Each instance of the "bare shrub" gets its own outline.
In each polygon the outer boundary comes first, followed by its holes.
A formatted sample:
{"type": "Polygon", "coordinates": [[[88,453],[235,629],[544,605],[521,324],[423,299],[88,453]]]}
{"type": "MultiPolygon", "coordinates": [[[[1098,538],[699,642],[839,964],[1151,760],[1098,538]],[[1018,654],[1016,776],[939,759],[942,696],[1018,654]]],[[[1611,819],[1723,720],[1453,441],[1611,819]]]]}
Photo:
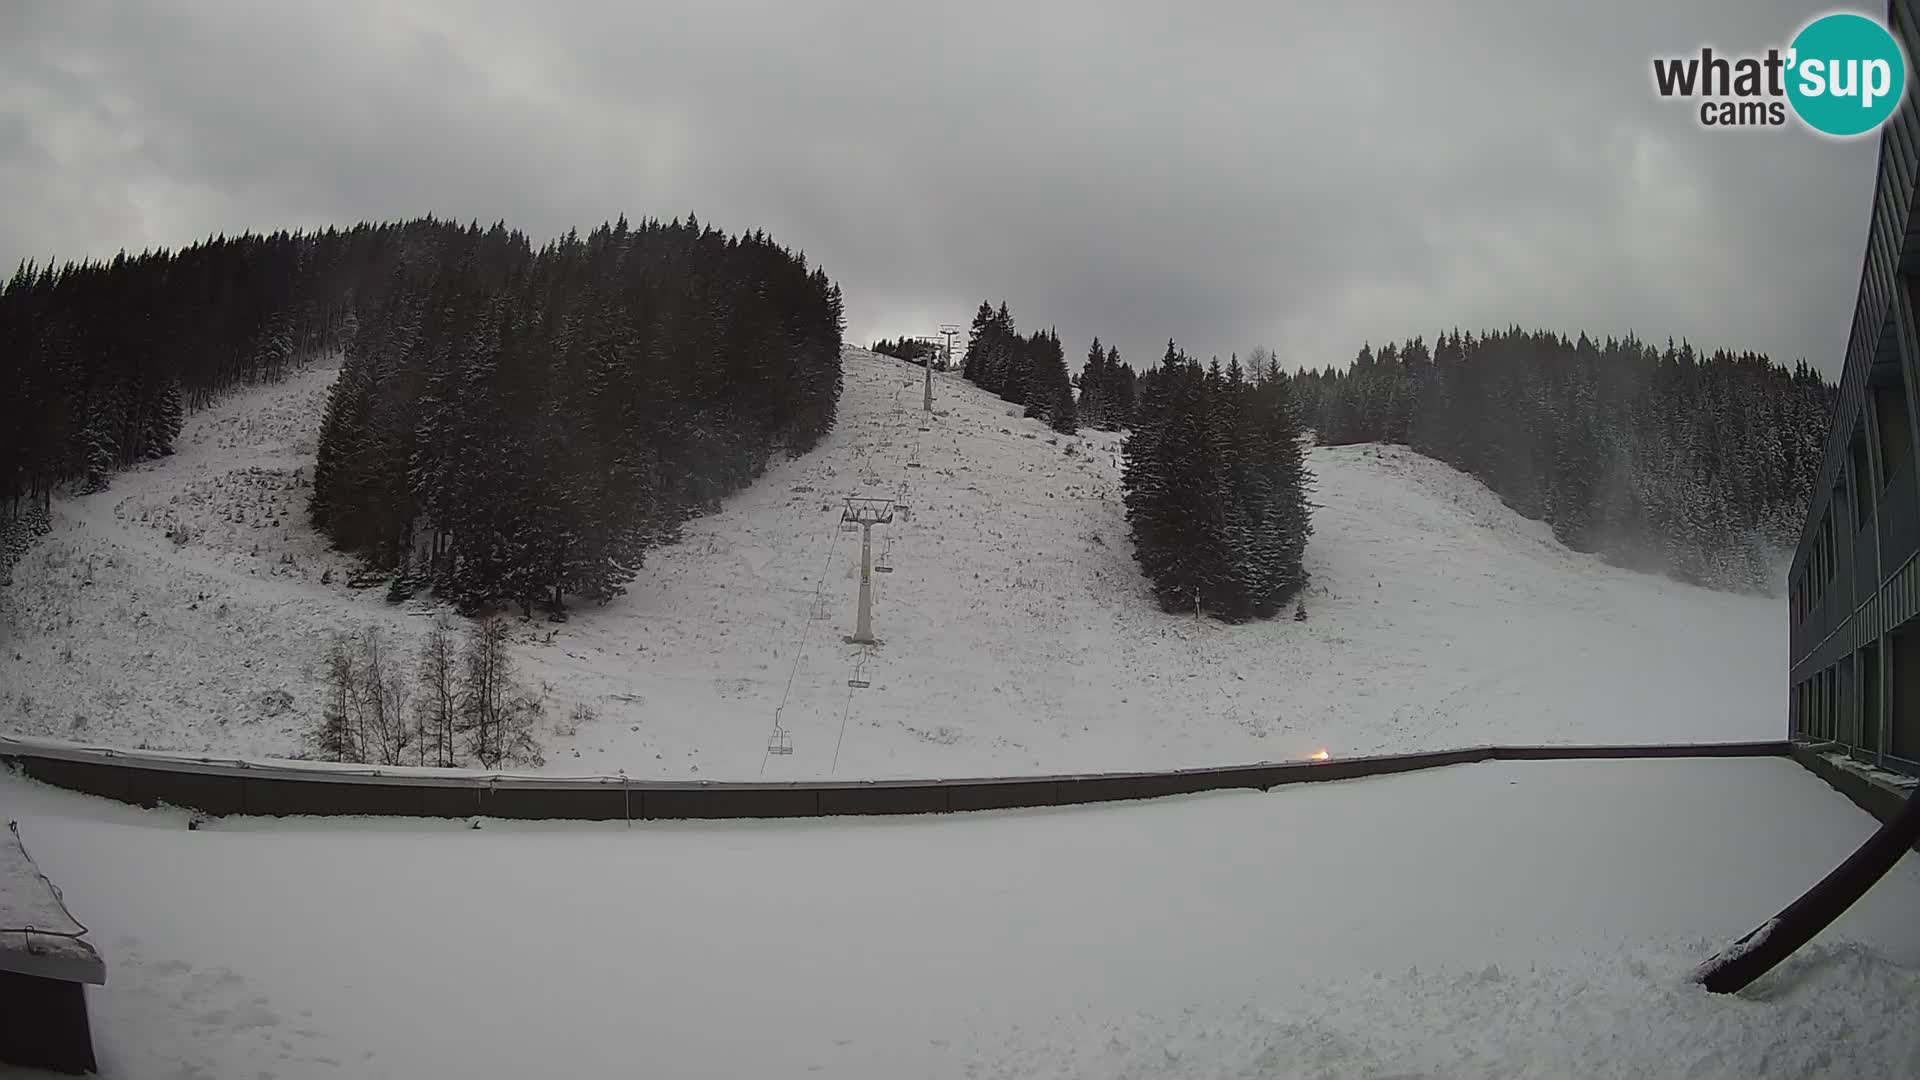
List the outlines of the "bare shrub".
{"type": "Polygon", "coordinates": [[[569,738],[575,736],[583,725],[591,725],[597,722],[597,712],[586,702],[580,702],[575,704],[563,721],[555,722],[553,730],[556,735],[569,738]]]}
{"type": "Polygon", "coordinates": [[[317,752],[324,758],[341,762],[363,760],[358,732],[359,671],[355,659],[352,639],[344,632],[339,632],[330,640],[325,658],[326,698],[320,723],[311,738],[317,752]]]}
{"type": "Polygon", "coordinates": [[[331,760],[389,765],[430,764],[447,767],[473,762],[490,769],[505,764],[543,764],[535,729],[543,710],[540,696],[524,692],[514,681],[506,620],[494,614],[471,623],[463,645],[456,641],[452,622],[442,615],[429,631],[411,666],[378,629],[368,625],[356,634],[342,631],[330,639],[324,659],[325,700],[320,721],[309,737],[319,757],[331,760]]]}
{"type": "Polygon", "coordinates": [[[538,765],[542,760],[533,728],[543,709],[538,699],[521,691],[514,681],[511,656],[507,649],[508,626],[505,619],[495,613],[475,620],[468,630],[464,656],[464,680],[461,697],[462,725],[467,734],[469,751],[482,767],[493,768],[508,763],[538,765]]]}
{"type": "Polygon", "coordinates": [[[420,695],[415,702],[417,763],[449,767],[457,763],[456,734],[461,718],[460,686],[461,660],[451,621],[444,614],[434,621],[423,642],[419,658],[420,695]]]}
{"type": "Polygon", "coordinates": [[[370,759],[384,765],[405,764],[415,728],[408,720],[406,705],[409,694],[408,673],[374,627],[366,627],[359,638],[361,682],[363,760],[370,759]]]}

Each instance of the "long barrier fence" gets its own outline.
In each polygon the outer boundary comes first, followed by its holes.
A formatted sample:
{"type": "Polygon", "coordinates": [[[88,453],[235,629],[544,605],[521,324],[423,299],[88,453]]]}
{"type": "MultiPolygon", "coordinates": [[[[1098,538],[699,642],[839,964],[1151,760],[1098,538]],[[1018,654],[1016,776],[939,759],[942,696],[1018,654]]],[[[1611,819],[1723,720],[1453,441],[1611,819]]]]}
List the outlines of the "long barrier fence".
{"type": "Polygon", "coordinates": [[[147,807],[166,805],[214,815],[380,815],[591,820],[719,819],[918,814],[1084,804],[1237,789],[1265,790],[1290,784],[1342,780],[1488,761],[1653,758],[1788,757],[1788,741],[1620,746],[1490,746],[1412,753],[1162,771],[945,779],[761,782],[679,781],[606,776],[575,777],[221,759],[82,746],[0,736],[0,763],[49,785],[147,807]]]}

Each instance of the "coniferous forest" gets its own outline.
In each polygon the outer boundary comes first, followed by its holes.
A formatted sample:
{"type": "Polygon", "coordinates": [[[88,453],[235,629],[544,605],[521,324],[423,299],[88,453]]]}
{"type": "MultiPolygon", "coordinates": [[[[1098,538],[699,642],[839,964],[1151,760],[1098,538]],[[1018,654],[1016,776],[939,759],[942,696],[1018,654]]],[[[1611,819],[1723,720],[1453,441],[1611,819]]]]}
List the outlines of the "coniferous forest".
{"type": "Polygon", "coordinates": [[[903,360],[923,367],[930,358],[934,363],[937,370],[942,366],[939,359],[941,348],[932,342],[904,337],[898,340],[884,339],[877,340],[869,347],[869,351],[903,360]]]}
{"type": "Polygon", "coordinates": [[[1025,406],[1024,416],[1040,419],[1060,433],[1071,434],[1078,430],[1077,402],[1059,335],[1051,330],[1019,335],[1004,300],[997,311],[982,301],[970,328],[968,345],[961,364],[962,377],[1010,403],[1025,406]]]}
{"type": "Polygon", "coordinates": [[[522,236],[502,228],[468,232],[438,268],[390,290],[383,304],[361,315],[323,419],[311,509],[313,521],[340,545],[395,573],[393,595],[424,586],[471,608],[503,601],[561,612],[567,595],[602,602],[623,592],[650,547],[676,537],[679,524],[759,476],[774,455],[804,453],[833,425],[840,391],[841,297],[826,275],[758,233],[733,237],[696,223],[622,222],[581,237],[571,234],[534,252],[522,236]]]}
{"type": "Polygon", "coordinates": [[[185,415],[241,385],[278,378],[305,356],[343,348],[344,363],[325,410],[310,513],[334,542],[394,575],[394,596],[427,585],[471,608],[501,602],[559,607],[568,594],[600,602],[622,591],[649,546],[674,536],[678,524],[754,478],[774,454],[806,451],[834,424],[840,386],[841,295],[823,273],[758,232],[733,237],[688,221],[620,223],[534,249],[520,232],[426,220],[315,232],[215,238],[183,249],[59,266],[23,265],[0,291],[0,524],[16,550],[61,484],[97,491],[117,469],[169,453],[185,415]]]}
{"type": "Polygon", "coordinates": [[[1077,412],[1081,423],[1104,430],[1115,430],[1132,426],[1137,394],[1137,376],[1132,367],[1122,361],[1117,347],[1104,349],[1096,336],[1092,341],[1081,373],[1077,378],[1078,397],[1077,412]]]}
{"type": "Polygon", "coordinates": [[[45,503],[57,486],[71,482],[86,490],[99,489],[116,469],[169,453],[186,411],[203,407],[234,387],[282,376],[296,357],[336,345],[356,306],[377,306],[408,270],[435,262],[438,249],[459,229],[433,220],[306,233],[218,237],[182,249],[120,256],[111,261],[21,266],[0,292],[0,463],[0,502],[11,515],[45,503]]]}
{"type": "Polygon", "coordinates": [[[1288,379],[1272,361],[1249,379],[1235,357],[1223,371],[1217,360],[1205,369],[1170,343],[1160,366],[1140,376],[1133,430],[1125,443],[1122,485],[1134,552],[1163,611],[1197,610],[1229,622],[1274,616],[1306,581],[1302,561],[1311,528],[1302,436],[1288,379]]]}
{"type": "Polygon", "coordinates": [[[1819,467],[1836,390],[1803,361],[1790,371],[1755,353],[1699,353],[1687,344],[1660,349],[1634,338],[1595,340],[1513,328],[1479,335],[1446,333],[1430,349],[1422,339],[1362,350],[1350,369],[1304,373],[1294,380],[1306,420],[1323,445],[1373,441],[1403,444],[1479,478],[1523,516],[1546,521],[1567,546],[1708,587],[1768,591],[1778,586],[1776,563],[1797,539],[1819,467]]]}
{"type": "Polygon", "coordinates": [[[99,491],[119,468],[170,454],[185,415],[239,386],[278,379],[304,358],[339,344],[358,307],[376,306],[412,268],[432,265],[457,226],[429,219],[318,232],[216,237],[183,248],[66,264],[22,264],[0,290],[0,576],[48,524],[48,502],[57,487],[99,491]]]}

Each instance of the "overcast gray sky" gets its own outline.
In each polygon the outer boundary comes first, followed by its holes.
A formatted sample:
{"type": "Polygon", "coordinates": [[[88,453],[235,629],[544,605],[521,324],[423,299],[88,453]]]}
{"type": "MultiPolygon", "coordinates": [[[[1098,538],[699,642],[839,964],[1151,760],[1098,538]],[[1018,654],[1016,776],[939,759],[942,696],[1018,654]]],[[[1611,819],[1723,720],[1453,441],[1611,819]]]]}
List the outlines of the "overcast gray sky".
{"type": "Polygon", "coordinates": [[[1201,356],[1272,345],[1290,366],[1345,363],[1361,342],[1510,323],[1759,349],[1838,372],[1860,272],[1877,143],[1828,141],[1794,127],[1730,133],[1702,130],[1692,107],[1653,95],[1651,57],[1781,44],[1821,6],[1758,0],[1401,3],[1082,0],[916,4],[906,0],[703,0],[693,3],[460,0],[279,2],[0,0],[0,262],[181,244],[210,233],[434,215],[516,224],[539,239],[617,216],[685,215],[733,230],[761,227],[824,267],[845,289],[851,340],[933,331],[941,321],[967,323],[981,298],[1007,299],[1021,328],[1056,325],[1073,355],[1096,333],[1143,366],[1173,337],[1201,356]]]}

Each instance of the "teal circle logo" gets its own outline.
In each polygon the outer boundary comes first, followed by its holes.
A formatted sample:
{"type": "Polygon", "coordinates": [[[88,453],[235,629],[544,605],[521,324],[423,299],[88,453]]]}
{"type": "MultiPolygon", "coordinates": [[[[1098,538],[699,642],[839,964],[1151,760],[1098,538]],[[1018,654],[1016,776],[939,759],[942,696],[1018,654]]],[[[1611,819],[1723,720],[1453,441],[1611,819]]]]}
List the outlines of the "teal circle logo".
{"type": "Polygon", "coordinates": [[[1869,17],[1851,13],[1834,13],[1809,22],[1790,43],[1787,95],[1796,113],[1809,126],[1826,135],[1846,137],[1874,131],[1892,115],[1904,96],[1906,61],[1899,44],[1884,26],[1869,17]]]}

